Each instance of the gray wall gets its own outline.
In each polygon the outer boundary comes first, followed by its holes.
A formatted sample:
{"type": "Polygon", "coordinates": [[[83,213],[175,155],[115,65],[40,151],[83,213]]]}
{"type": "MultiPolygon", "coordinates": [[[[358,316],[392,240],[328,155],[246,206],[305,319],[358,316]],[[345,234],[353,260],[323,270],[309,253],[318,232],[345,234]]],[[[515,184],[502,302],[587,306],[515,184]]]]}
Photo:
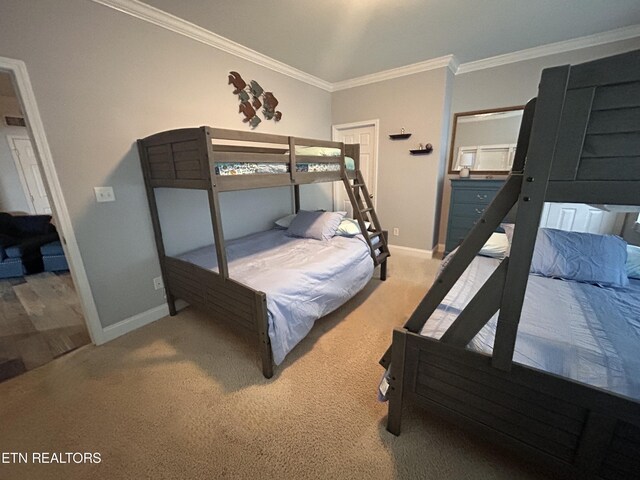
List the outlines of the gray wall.
{"type": "MultiPolygon", "coordinates": [[[[452,122],[453,113],[460,112],[512,106],[525,104],[528,100],[537,95],[537,88],[542,69],[558,65],[575,64],[610,55],[640,48],[640,37],[633,39],[562,53],[463,74],[456,75],[453,89],[452,114],[449,122],[452,122]]],[[[450,191],[450,175],[444,181],[444,192],[441,211],[439,243],[444,244],[448,218],[450,191]]]]}
{"type": "MultiPolygon", "coordinates": [[[[166,129],[204,125],[247,130],[238,113],[238,102],[227,82],[228,71],[236,70],[248,79],[256,79],[279,98],[283,119],[279,124],[264,121],[258,128],[260,132],[330,139],[331,105],[329,93],[100,5],[84,0],[32,3],[19,0],[2,0],[0,20],[0,55],[25,61],[31,79],[49,143],[102,324],[107,326],[162,304],[162,292],[153,290],[152,279],[160,274],[135,140],[166,129]],[[109,184],[114,187],[116,202],[96,204],[92,187],[109,184]]],[[[258,230],[290,208],[291,198],[288,190],[272,191],[266,202],[260,192],[241,192],[224,199],[223,216],[232,236],[254,228],[258,230]]],[[[180,232],[187,238],[199,227],[203,208],[190,203],[190,197],[164,202],[175,209],[174,222],[181,212],[193,212],[193,225],[180,232]]],[[[319,209],[331,205],[330,187],[313,188],[319,209]]]]}
{"type": "Polygon", "coordinates": [[[17,99],[13,96],[0,96],[0,210],[10,212],[30,213],[29,205],[25,196],[7,137],[7,135],[13,135],[28,136],[27,129],[23,127],[7,126],[4,119],[5,115],[14,116],[22,116],[17,99]]]}
{"type": "Polygon", "coordinates": [[[336,92],[332,96],[332,122],[337,124],[376,119],[380,120],[378,163],[377,211],[383,227],[391,231],[395,227],[399,228],[400,236],[390,236],[390,244],[428,250],[433,248],[437,235],[434,219],[438,217],[439,199],[446,147],[443,142],[447,135],[449,96],[452,75],[449,69],[442,68],[336,92]],[[417,149],[419,143],[431,143],[434,148],[432,155],[410,156],[409,149],[417,149]],[[400,132],[401,127],[413,135],[409,140],[391,141],[387,135],[400,132]]]}

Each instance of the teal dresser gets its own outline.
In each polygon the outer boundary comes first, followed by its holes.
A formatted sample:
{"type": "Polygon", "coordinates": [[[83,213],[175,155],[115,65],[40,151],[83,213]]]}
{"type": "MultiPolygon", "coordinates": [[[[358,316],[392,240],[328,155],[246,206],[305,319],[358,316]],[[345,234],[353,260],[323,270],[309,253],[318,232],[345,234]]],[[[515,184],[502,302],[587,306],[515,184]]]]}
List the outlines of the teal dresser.
{"type": "Polygon", "coordinates": [[[448,253],[458,246],[463,239],[479,219],[504,183],[504,180],[462,179],[451,179],[451,196],[446,240],[445,249],[445,253],[448,253]]]}

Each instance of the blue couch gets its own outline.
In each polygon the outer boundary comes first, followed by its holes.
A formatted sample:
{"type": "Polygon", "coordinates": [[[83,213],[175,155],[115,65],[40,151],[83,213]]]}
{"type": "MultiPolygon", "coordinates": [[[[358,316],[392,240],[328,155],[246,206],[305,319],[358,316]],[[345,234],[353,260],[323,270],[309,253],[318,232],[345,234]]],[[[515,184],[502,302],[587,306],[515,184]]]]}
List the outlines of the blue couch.
{"type": "Polygon", "coordinates": [[[51,216],[47,215],[15,216],[0,211],[0,278],[7,278],[21,276],[27,274],[41,272],[44,268],[42,256],[40,249],[43,245],[60,240],[54,225],[50,224],[51,216]]]}
{"type": "Polygon", "coordinates": [[[40,249],[43,261],[44,270],[48,272],[65,271],[69,270],[68,264],[61,242],[58,240],[45,244],[40,249]]]}

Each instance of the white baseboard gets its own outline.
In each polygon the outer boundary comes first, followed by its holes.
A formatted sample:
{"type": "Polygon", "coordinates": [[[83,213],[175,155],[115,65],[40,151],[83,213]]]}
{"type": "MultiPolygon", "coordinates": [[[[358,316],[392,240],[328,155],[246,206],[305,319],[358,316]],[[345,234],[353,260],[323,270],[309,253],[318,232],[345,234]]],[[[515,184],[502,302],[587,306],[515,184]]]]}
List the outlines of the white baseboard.
{"type": "MultiPolygon", "coordinates": [[[[109,326],[103,328],[102,333],[102,343],[105,343],[151,323],[164,317],[169,315],[169,309],[167,304],[164,304],[128,318],[109,326]]],[[[176,309],[181,310],[189,304],[181,300],[176,300],[176,309]]]]}
{"type": "Polygon", "coordinates": [[[395,251],[399,251],[411,253],[416,254],[423,258],[427,258],[429,259],[433,258],[433,250],[427,250],[408,247],[389,244],[389,247],[392,254],[395,251]]]}

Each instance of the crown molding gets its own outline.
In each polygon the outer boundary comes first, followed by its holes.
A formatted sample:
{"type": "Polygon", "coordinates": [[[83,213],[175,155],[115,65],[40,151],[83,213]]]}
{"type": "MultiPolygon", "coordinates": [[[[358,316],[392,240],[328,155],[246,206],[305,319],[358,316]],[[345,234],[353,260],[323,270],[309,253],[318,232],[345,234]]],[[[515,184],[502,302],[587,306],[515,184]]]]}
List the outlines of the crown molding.
{"type": "Polygon", "coordinates": [[[445,67],[449,68],[454,74],[462,74],[574,50],[640,37],[640,25],[634,25],[596,34],[540,46],[470,62],[460,64],[455,55],[448,55],[409,65],[333,83],[326,81],[281,62],[166,12],[136,0],[91,0],[94,2],[124,13],[200,42],[326,91],[333,92],[445,67]]]}
{"type": "Polygon", "coordinates": [[[413,74],[446,67],[450,69],[455,74],[459,64],[454,55],[448,55],[412,64],[350,79],[343,81],[332,83],[332,91],[337,91],[397,78],[413,74]]]}
{"type": "Polygon", "coordinates": [[[272,70],[321,89],[330,92],[332,91],[332,84],[258,52],[166,12],[136,0],[91,0],[94,2],[124,13],[200,42],[272,70]]]}
{"type": "Polygon", "coordinates": [[[605,44],[637,37],[640,37],[640,24],[630,26],[569,40],[544,45],[484,59],[460,64],[457,70],[456,74],[462,74],[532,59],[605,44]]]}

